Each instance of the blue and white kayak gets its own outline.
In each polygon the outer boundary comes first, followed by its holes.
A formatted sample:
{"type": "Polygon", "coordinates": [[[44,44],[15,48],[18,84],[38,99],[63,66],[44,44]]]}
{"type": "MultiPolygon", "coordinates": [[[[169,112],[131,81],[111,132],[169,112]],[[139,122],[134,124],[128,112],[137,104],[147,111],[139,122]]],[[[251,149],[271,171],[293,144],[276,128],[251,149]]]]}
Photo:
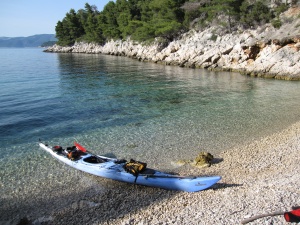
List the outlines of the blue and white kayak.
{"type": "Polygon", "coordinates": [[[39,146],[44,150],[51,154],[56,159],[76,169],[98,176],[124,182],[141,185],[166,189],[193,192],[201,191],[210,187],[219,181],[221,178],[220,176],[200,177],[184,177],[161,172],[153,169],[145,168],[136,173],[129,172],[128,167],[129,163],[125,160],[121,160],[114,158],[110,158],[93,154],[89,152],[77,143],[73,143],[76,145],[65,149],[60,146],[49,147],[47,144],[39,143],[39,146]]]}

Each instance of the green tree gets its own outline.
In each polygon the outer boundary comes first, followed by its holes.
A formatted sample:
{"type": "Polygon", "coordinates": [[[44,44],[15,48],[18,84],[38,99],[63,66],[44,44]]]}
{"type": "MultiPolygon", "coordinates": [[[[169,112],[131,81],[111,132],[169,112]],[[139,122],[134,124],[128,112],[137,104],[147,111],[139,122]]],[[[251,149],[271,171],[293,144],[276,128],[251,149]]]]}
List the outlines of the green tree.
{"type": "Polygon", "coordinates": [[[153,38],[156,37],[163,37],[171,41],[182,28],[183,30],[184,12],[180,7],[184,2],[185,1],[167,0],[154,0],[149,3],[149,8],[152,12],[153,13],[152,18],[149,22],[149,23],[154,30],[154,34],[153,38]]]}
{"type": "Polygon", "coordinates": [[[63,46],[68,45],[73,45],[77,39],[84,35],[84,30],[83,26],[74,9],[71,9],[69,13],[67,13],[65,18],[60,22],[59,20],[55,29],[56,31],[56,36],[58,39],[58,44],[63,46]]]}
{"type": "Polygon", "coordinates": [[[154,17],[166,20],[172,20],[176,21],[181,22],[184,20],[184,12],[181,8],[180,10],[181,5],[185,2],[182,0],[152,0],[149,5],[150,10],[152,10],[153,14],[154,17]]]}
{"type": "Polygon", "coordinates": [[[119,29],[122,37],[125,38],[128,36],[130,36],[131,33],[128,32],[128,27],[131,20],[131,14],[128,12],[124,12],[120,13],[117,19],[119,29]]]}
{"type": "Polygon", "coordinates": [[[127,27],[132,19],[132,16],[134,15],[131,14],[130,5],[128,1],[124,0],[117,0],[116,3],[116,10],[117,12],[116,19],[120,33],[121,37],[125,38],[129,35],[127,32],[127,27]]]}
{"type": "Polygon", "coordinates": [[[103,43],[104,40],[103,33],[101,29],[100,30],[98,24],[98,20],[97,18],[99,14],[99,11],[98,11],[96,6],[92,5],[92,6],[87,3],[85,5],[85,10],[81,10],[81,16],[80,16],[82,23],[84,26],[85,35],[82,37],[85,41],[92,42],[103,43]]]}
{"type": "Polygon", "coordinates": [[[204,7],[201,7],[199,11],[203,15],[202,18],[202,22],[206,21],[206,22],[210,23],[215,20],[218,24],[222,24],[228,26],[230,32],[233,26],[233,22],[239,17],[240,5],[242,4],[242,0],[214,0],[208,1],[206,0],[205,3],[204,7]],[[225,16],[226,20],[224,22],[224,18],[225,16]]]}
{"type": "Polygon", "coordinates": [[[136,5],[137,11],[140,13],[136,13],[134,17],[133,16],[133,20],[139,20],[145,22],[147,22],[151,20],[153,16],[153,12],[151,10],[149,6],[151,2],[152,1],[142,0],[137,2],[137,7],[136,5]]]}
{"type": "Polygon", "coordinates": [[[121,37],[121,33],[119,30],[118,24],[117,21],[118,11],[117,13],[116,3],[115,3],[111,1],[104,7],[104,10],[99,14],[98,21],[99,29],[103,31],[103,35],[107,38],[112,38],[117,39],[121,37]]]}
{"type": "Polygon", "coordinates": [[[62,22],[60,21],[58,21],[56,27],[55,26],[56,36],[57,40],[58,38],[57,44],[61,45],[62,46],[68,45],[69,43],[70,42],[65,42],[65,37],[66,39],[65,34],[66,36],[65,31],[65,30],[62,22]]]}
{"type": "Polygon", "coordinates": [[[249,26],[253,26],[260,23],[264,23],[269,22],[272,17],[272,14],[270,10],[262,1],[258,1],[253,4],[251,4],[247,1],[244,1],[240,8],[241,12],[241,21],[244,25],[249,26]]]}
{"type": "Polygon", "coordinates": [[[155,36],[155,28],[148,23],[136,20],[135,21],[131,21],[129,25],[129,30],[131,27],[132,35],[131,33],[131,37],[133,40],[142,41],[146,41],[153,40],[155,36]]]}
{"type": "Polygon", "coordinates": [[[87,2],[84,9],[81,9],[76,13],[72,8],[63,20],[58,22],[56,28],[56,34],[58,39],[58,43],[62,45],[72,45],[77,40],[84,40],[90,42],[98,42],[102,43],[111,38],[116,39],[124,38],[131,36],[132,39],[142,41],[153,39],[157,36],[164,37],[171,40],[176,34],[179,31],[183,28],[184,12],[180,7],[187,0],[117,0],[115,1],[110,1],[104,8],[102,12],[99,12],[95,6],[91,6],[87,2]]]}

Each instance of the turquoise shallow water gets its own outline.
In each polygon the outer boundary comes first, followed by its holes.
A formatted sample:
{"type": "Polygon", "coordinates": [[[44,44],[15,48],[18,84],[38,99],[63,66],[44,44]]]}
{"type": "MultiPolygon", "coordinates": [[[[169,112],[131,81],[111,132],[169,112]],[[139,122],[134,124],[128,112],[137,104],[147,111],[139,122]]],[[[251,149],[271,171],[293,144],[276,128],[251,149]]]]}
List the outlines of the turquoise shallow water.
{"type": "Polygon", "coordinates": [[[121,158],[133,158],[147,162],[151,167],[172,169],[172,162],[184,158],[193,158],[201,151],[208,151],[215,155],[234,146],[251,141],[283,129],[300,119],[300,82],[293,82],[246,77],[236,73],[220,72],[211,72],[203,70],[174,67],[141,62],[122,57],[80,54],[55,54],[43,53],[41,49],[4,49],[0,50],[1,73],[0,94],[0,139],[1,185],[6,188],[7,184],[20,186],[25,183],[16,181],[21,169],[24,176],[31,176],[38,180],[43,176],[38,172],[42,162],[46,168],[48,164],[40,161],[46,156],[38,147],[37,143],[39,138],[53,144],[70,145],[75,139],[96,153],[114,155],[121,158]]]}

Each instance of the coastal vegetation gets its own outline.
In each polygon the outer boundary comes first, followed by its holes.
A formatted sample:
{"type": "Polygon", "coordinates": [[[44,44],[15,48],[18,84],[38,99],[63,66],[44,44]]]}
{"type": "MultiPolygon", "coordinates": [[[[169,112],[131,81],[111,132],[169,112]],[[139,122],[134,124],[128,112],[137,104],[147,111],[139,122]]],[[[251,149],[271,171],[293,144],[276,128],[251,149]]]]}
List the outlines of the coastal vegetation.
{"type": "Polygon", "coordinates": [[[77,11],[71,9],[62,20],[57,22],[55,29],[58,40],[57,44],[63,46],[71,46],[77,41],[93,42],[103,44],[108,40],[113,39],[125,39],[129,37],[133,40],[140,42],[150,42],[157,38],[163,41],[171,41],[180,34],[192,29],[201,30],[214,25],[222,26],[225,32],[231,32],[239,28],[248,28],[257,26],[268,22],[272,23],[274,27],[281,27],[281,22],[278,14],[286,10],[297,1],[292,1],[288,5],[286,1],[238,0],[117,0],[108,2],[101,13],[94,5],[86,3],[84,8],[77,11]]]}
{"type": "Polygon", "coordinates": [[[39,47],[49,47],[54,45],[54,43],[55,45],[57,41],[49,41],[42,43],[43,44],[39,47]]]}

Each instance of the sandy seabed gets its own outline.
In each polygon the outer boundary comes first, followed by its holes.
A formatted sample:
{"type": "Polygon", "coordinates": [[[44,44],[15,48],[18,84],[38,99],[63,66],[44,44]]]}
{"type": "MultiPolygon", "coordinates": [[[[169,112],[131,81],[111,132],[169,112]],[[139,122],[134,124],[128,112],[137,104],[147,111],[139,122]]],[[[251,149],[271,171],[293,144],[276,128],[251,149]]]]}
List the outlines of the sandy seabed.
{"type": "MultiPolygon", "coordinates": [[[[0,220],[1,224],[44,224],[150,224],[240,224],[242,220],[256,215],[281,211],[290,211],[292,207],[300,206],[300,121],[284,130],[250,144],[229,149],[215,157],[215,163],[210,167],[201,169],[188,166],[177,167],[176,171],[182,175],[222,175],[222,180],[208,190],[194,193],[179,192],[139,186],[107,180],[70,169],[57,162],[53,163],[53,168],[62,167],[61,171],[57,170],[62,176],[58,179],[57,175],[47,175],[47,179],[41,182],[39,188],[34,191],[27,191],[31,196],[29,200],[28,195],[14,195],[17,197],[2,196],[2,202],[0,220]],[[72,176],[64,176],[64,173],[72,174],[72,176]]],[[[272,216],[255,220],[248,224],[291,224],[286,222],[283,216],[272,216]]]]}

